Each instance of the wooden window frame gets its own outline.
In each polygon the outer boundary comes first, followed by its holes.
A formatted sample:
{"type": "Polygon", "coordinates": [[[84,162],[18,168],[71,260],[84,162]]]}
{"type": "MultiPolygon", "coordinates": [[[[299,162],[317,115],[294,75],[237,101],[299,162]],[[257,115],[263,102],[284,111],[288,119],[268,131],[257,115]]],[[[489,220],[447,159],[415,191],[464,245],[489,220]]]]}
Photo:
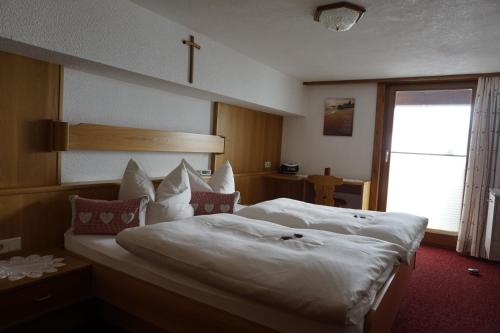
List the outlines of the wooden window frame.
{"type": "Polygon", "coordinates": [[[471,104],[474,105],[477,85],[477,80],[450,80],[452,81],[407,82],[409,83],[395,82],[379,82],[377,85],[377,96],[375,125],[372,160],[371,189],[370,195],[369,210],[385,211],[386,207],[388,179],[388,175],[390,162],[386,163],[384,153],[391,150],[392,130],[396,91],[409,91],[449,89],[472,89],[472,99],[471,104]]]}

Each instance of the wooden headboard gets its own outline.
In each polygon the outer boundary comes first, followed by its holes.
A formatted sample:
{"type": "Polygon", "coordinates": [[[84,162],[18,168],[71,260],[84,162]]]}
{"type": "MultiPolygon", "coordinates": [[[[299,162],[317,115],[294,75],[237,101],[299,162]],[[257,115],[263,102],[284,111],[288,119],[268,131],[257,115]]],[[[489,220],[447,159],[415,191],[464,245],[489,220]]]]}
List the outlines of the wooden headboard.
{"type": "Polygon", "coordinates": [[[79,150],[99,150],[122,151],[161,152],[217,153],[224,153],[224,138],[220,136],[149,129],[123,127],[93,124],[78,124],[72,125],[65,122],[55,121],[51,123],[52,131],[52,150],[56,151],[79,150]]]}
{"type": "Polygon", "coordinates": [[[69,185],[61,185],[37,187],[32,187],[21,189],[6,189],[0,190],[0,238],[8,238],[21,236],[23,252],[31,252],[63,245],[63,234],[69,228],[71,219],[71,209],[68,198],[69,195],[76,194],[90,198],[111,200],[117,198],[119,185],[111,183],[101,184],[69,185]]]}
{"type": "MultiPolygon", "coordinates": [[[[71,212],[68,196],[75,194],[89,198],[110,200],[118,198],[119,182],[94,182],[75,184],[60,184],[60,160],[58,151],[76,149],[97,149],[155,151],[214,152],[212,170],[227,159],[234,165],[236,187],[242,194],[243,203],[252,203],[266,199],[263,174],[276,171],[280,157],[282,117],[220,103],[215,103],[213,135],[205,135],[87,124],[73,125],[60,122],[62,110],[63,67],[45,62],[7,53],[0,52],[0,89],[8,98],[0,99],[1,118],[0,131],[0,239],[22,236],[23,252],[32,252],[63,245],[63,234],[70,226],[71,212]],[[272,168],[264,168],[264,161],[272,161],[272,168]],[[107,140],[111,132],[113,140],[107,140]]],[[[12,256],[12,251],[0,257],[12,256]]]]}
{"type": "MultiPolygon", "coordinates": [[[[76,195],[94,199],[111,200],[118,199],[119,181],[109,182],[90,182],[48,186],[7,189],[0,189],[0,239],[22,236],[22,252],[28,253],[54,247],[63,247],[63,234],[71,225],[71,207],[69,201],[69,195],[76,195]]],[[[153,182],[155,186],[159,185],[161,179],[155,179],[153,182]]],[[[9,257],[14,253],[8,253],[9,257]]]]}

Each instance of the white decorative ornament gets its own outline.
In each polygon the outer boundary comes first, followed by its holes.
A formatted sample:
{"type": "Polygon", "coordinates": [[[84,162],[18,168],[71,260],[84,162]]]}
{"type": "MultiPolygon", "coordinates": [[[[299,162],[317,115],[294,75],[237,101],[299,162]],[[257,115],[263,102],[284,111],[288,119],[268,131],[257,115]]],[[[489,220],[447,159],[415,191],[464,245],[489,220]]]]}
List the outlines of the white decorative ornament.
{"type": "Polygon", "coordinates": [[[134,213],[130,212],[125,212],[121,214],[121,219],[123,223],[128,224],[132,222],[134,218],[134,213]]]}
{"type": "Polygon", "coordinates": [[[92,213],[90,212],[80,212],[78,215],[81,222],[85,224],[89,222],[92,216],[92,213]]]}
{"type": "Polygon", "coordinates": [[[214,204],[208,203],[204,205],[204,208],[207,213],[213,212],[212,211],[214,207],[214,204]]]}
{"type": "Polygon", "coordinates": [[[61,262],[65,259],[63,258],[55,258],[51,255],[40,256],[40,255],[35,254],[27,257],[14,256],[8,260],[0,260],[0,279],[6,278],[10,281],[15,281],[25,277],[36,278],[40,278],[45,273],[57,272],[59,267],[65,266],[66,264],[61,262]]]}
{"type": "Polygon", "coordinates": [[[223,213],[227,213],[230,209],[230,205],[226,204],[221,204],[220,207],[220,211],[223,213]]]}
{"type": "Polygon", "coordinates": [[[114,214],[113,213],[109,213],[101,212],[99,216],[101,221],[106,224],[108,224],[110,223],[114,216],[114,214]]]}

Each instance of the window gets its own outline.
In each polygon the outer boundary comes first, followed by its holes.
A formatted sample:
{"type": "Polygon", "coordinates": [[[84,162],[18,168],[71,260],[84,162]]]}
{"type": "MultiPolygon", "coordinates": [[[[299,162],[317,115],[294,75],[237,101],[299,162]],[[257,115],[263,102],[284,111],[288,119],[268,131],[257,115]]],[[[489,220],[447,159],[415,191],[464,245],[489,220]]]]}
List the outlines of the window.
{"type": "Polygon", "coordinates": [[[397,91],[394,110],[386,211],[398,211],[429,217],[429,228],[452,232],[458,231],[462,202],[468,143],[471,109],[472,89],[457,89],[453,90],[405,91],[397,91]]]}

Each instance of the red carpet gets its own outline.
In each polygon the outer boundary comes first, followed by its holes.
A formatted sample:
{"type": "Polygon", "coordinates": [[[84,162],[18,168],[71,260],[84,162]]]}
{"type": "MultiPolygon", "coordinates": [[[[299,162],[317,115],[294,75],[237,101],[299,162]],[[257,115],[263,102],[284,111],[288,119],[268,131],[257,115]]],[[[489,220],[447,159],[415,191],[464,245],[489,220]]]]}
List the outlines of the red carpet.
{"type": "Polygon", "coordinates": [[[478,333],[500,333],[500,264],[464,257],[451,250],[447,250],[423,246],[417,253],[416,267],[406,296],[401,306],[392,331],[394,333],[418,333],[422,332],[455,333],[469,332],[478,333]],[[479,268],[481,276],[470,276],[467,271],[469,267],[479,268]]]}

